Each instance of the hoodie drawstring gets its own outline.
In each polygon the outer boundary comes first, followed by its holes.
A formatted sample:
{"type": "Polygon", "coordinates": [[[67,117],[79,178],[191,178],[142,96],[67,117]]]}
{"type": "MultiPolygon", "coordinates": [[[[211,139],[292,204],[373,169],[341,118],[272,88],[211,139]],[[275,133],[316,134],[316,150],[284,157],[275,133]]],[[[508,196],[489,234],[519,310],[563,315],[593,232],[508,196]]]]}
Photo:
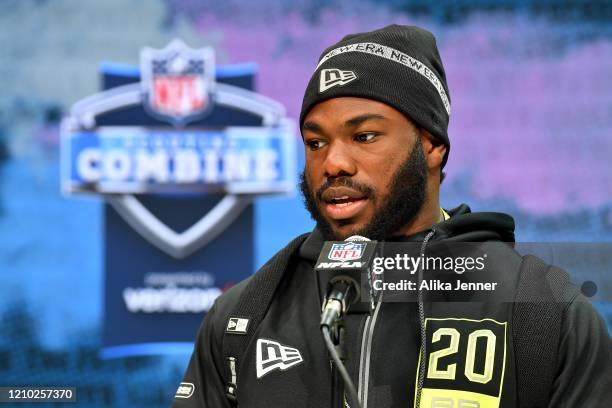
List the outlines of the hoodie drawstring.
{"type": "MultiPolygon", "coordinates": [[[[420,328],[421,333],[420,340],[421,345],[420,362],[415,402],[415,408],[420,408],[420,403],[425,374],[426,339],[426,333],[423,295],[421,289],[420,289],[423,278],[423,262],[421,262],[418,272],[418,309],[420,328]]],[[[435,234],[436,230],[433,227],[430,232],[425,237],[422,243],[419,258],[424,259],[425,250],[429,241],[435,234]]]]}

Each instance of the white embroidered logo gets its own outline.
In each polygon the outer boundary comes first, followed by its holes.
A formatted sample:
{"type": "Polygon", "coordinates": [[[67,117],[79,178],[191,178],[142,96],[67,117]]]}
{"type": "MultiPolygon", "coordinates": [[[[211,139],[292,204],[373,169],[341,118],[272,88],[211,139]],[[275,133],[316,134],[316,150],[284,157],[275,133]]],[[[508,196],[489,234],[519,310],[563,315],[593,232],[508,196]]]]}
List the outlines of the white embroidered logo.
{"type": "Polygon", "coordinates": [[[181,382],[176,392],[175,397],[176,398],[181,398],[185,399],[189,398],[193,395],[194,391],[195,388],[193,383],[191,383],[181,382]]]}
{"type": "Polygon", "coordinates": [[[340,86],[345,85],[357,78],[356,74],[352,71],[344,71],[337,69],[323,69],[320,73],[320,87],[319,92],[321,93],[335,86],[340,86]]]}
{"type": "Polygon", "coordinates": [[[286,346],[274,341],[266,339],[257,339],[256,366],[257,378],[260,378],[272,371],[277,369],[283,371],[304,361],[298,349],[286,346]]]}
{"type": "Polygon", "coordinates": [[[226,330],[227,333],[246,334],[248,326],[249,319],[241,318],[235,318],[231,317],[233,318],[229,318],[226,330]]]}

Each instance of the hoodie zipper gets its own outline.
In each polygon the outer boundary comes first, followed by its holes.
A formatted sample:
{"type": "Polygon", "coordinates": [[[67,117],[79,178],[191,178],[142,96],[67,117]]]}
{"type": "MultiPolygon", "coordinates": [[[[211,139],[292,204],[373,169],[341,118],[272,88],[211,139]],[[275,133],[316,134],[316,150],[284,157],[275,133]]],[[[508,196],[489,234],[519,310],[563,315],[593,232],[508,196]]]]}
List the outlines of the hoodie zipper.
{"type": "MultiPolygon", "coordinates": [[[[368,396],[370,363],[370,358],[374,331],[380,309],[382,302],[382,291],[378,297],[376,304],[373,310],[373,314],[367,316],[362,337],[359,372],[358,396],[361,402],[361,408],[368,408],[368,396]]],[[[425,340],[424,330],[423,301],[419,290],[419,318],[421,334],[421,353],[425,352],[424,345],[424,338],[425,340]]],[[[417,389],[416,406],[420,408],[420,401],[423,378],[423,370],[417,374],[417,380],[418,384],[417,389]]],[[[423,258],[427,244],[436,232],[435,228],[431,228],[423,241],[419,256],[423,258]]],[[[418,276],[419,282],[422,278],[422,268],[418,276]]],[[[371,287],[372,282],[369,282],[371,287]]]]}
{"type": "Polygon", "coordinates": [[[363,329],[360,354],[358,388],[358,397],[361,403],[361,408],[367,408],[368,402],[368,392],[370,364],[370,358],[373,334],[381,304],[382,294],[377,299],[374,293],[371,271],[368,275],[368,280],[370,300],[371,307],[370,312],[366,317],[365,323],[363,329]]]}
{"type": "Polygon", "coordinates": [[[376,304],[373,314],[366,317],[362,339],[360,358],[358,393],[362,408],[367,408],[368,404],[368,387],[369,383],[370,361],[371,350],[373,334],[381,304],[381,299],[379,298],[376,304]]]}

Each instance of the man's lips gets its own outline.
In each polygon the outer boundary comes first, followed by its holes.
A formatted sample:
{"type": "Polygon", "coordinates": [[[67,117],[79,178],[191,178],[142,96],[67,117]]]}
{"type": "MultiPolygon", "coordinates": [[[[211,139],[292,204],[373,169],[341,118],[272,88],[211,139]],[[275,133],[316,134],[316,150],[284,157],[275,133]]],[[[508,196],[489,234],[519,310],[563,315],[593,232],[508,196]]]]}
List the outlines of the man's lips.
{"type": "Polygon", "coordinates": [[[332,219],[338,220],[350,218],[355,216],[364,208],[367,201],[367,196],[360,192],[346,187],[330,187],[322,194],[322,198],[325,203],[325,210],[328,216],[332,219]]]}

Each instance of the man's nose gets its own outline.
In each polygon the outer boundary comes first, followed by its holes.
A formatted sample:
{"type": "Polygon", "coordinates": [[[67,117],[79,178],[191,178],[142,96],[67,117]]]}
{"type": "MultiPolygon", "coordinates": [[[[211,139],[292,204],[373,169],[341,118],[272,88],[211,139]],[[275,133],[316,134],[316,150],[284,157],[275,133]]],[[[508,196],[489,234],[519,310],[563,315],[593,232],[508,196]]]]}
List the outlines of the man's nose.
{"type": "Polygon", "coordinates": [[[328,150],[324,165],[325,177],[351,176],[356,173],[356,164],[353,156],[351,153],[350,148],[341,142],[336,141],[331,143],[328,150]]]}

